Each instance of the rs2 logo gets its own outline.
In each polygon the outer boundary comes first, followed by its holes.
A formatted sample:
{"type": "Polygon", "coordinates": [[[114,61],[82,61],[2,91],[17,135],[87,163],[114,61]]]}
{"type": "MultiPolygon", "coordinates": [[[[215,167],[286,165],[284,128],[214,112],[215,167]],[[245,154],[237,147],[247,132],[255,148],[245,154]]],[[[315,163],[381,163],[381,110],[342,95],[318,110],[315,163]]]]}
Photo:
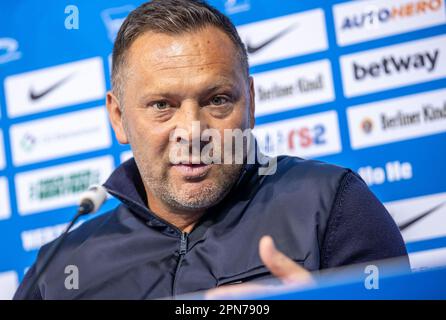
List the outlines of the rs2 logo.
{"type": "Polygon", "coordinates": [[[313,145],[321,145],[326,143],[325,137],[325,133],[326,129],[322,124],[319,124],[312,127],[313,128],[305,127],[291,130],[288,135],[288,149],[293,150],[299,146],[303,148],[307,148],[313,145]]]}

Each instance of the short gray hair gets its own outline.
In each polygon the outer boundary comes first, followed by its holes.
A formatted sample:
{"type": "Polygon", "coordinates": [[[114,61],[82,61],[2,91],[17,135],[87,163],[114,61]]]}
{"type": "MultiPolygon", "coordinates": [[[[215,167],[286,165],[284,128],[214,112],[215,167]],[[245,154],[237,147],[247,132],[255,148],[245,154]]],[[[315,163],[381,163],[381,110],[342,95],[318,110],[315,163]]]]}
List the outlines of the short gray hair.
{"type": "Polygon", "coordinates": [[[130,13],[121,26],[116,38],[113,49],[112,84],[113,91],[119,100],[121,100],[124,82],[122,69],[125,64],[126,52],[138,36],[148,31],[167,34],[179,34],[198,30],[208,26],[214,26],[220,29],[228,36],[235,46],[238,57],[247,77],[249,74],[249,68],[247,52],[245,47],[235,27],[229,18],[213,7],[201,0],[154,0],[141,5],[130,13]]]}

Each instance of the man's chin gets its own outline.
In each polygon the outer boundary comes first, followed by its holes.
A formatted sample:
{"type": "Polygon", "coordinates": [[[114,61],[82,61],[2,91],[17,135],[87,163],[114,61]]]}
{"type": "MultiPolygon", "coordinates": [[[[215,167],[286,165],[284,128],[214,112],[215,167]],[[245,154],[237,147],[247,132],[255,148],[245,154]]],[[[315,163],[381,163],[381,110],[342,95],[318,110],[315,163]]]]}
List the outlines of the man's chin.
{"type": "Polygon", "coordinates": [[[226,194],[226,190],[219,190],[215,183],[209,179],[204,179],[199,181],[190,181],[182,182],[180,187],[177,190],[175,198],[175,201],[178,205],[187,210],[193,210],[206,209],[213,206],[219,202],[224,196],[226,194]]]}

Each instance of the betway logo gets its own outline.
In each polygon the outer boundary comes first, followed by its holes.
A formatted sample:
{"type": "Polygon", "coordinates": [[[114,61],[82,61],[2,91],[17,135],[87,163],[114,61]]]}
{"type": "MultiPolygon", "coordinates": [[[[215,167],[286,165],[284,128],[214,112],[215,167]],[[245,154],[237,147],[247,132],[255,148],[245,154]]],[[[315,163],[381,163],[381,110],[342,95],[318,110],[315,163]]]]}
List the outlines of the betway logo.
{"type": "Polygon", "coordinates": [[[344,94],[347,98],[374,92],[438,79],[446,77],[446,35],[433,37],[424,39],[352,54],[341,57],[341,65],[344,94]]]}
{"type": "Polygon", "coordinates": [[[399,57],[391,56],[383,57],[380,61],[371,63],[365,66],[355,62],[353,62],[353,66],[354,78],[357,80],[362,80],[369,76],[374,78],[387,75],[391,76],[393,73],[409,72],[413,69],[424,69],[428,72],[435,70],[440,52],[437,49],[431,52],[427,51],[399,57]]]}
{"type": "Polygon", "coordinates": [[[339,4],[334,6],[334,13],[337,41],[339,45],[346,45],[387,36],[420,29],[442,24],[446,22],[446,15],[445,11],[444,0],[370,0],[368,1],[353,1],[339,4]]]}

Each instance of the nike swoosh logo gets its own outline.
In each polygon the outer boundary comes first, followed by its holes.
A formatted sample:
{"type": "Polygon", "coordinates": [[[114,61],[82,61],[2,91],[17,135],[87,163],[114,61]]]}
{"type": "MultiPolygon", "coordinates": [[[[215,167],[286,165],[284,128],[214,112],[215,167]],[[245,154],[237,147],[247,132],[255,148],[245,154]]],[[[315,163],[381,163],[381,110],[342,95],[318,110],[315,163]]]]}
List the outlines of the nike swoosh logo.
{"type": "Polygon", "coordinates": [[[288,33],[292,30],[297,27],[297,24],[293,24],[276,34],[270,38],[259,44],[254,46],[246,41],[247,43],[247,51],[249,54],[253,54],[257,52],[272,43],[279,39],[288,33]]]}
{"type": "Polygon", "coordinates": [[[436,211],[442,207],[446,204],[446,202],[444,202],[424,212],[419,214],[413,218],[406,222],[398,226],[401,232],[402,231],[406,229],[420,220],[431,214],[436,211]]]}
{"type": "Polygon", "coordinates": [[[40,99],[45,96],[49,93],[56,89],[67,81],[72,75],[73,74],[70,74],[55,83],[46,89],[37,93],[31,88],[29,92],[29,98],[33,101],[39,100],[40,99]]]}

